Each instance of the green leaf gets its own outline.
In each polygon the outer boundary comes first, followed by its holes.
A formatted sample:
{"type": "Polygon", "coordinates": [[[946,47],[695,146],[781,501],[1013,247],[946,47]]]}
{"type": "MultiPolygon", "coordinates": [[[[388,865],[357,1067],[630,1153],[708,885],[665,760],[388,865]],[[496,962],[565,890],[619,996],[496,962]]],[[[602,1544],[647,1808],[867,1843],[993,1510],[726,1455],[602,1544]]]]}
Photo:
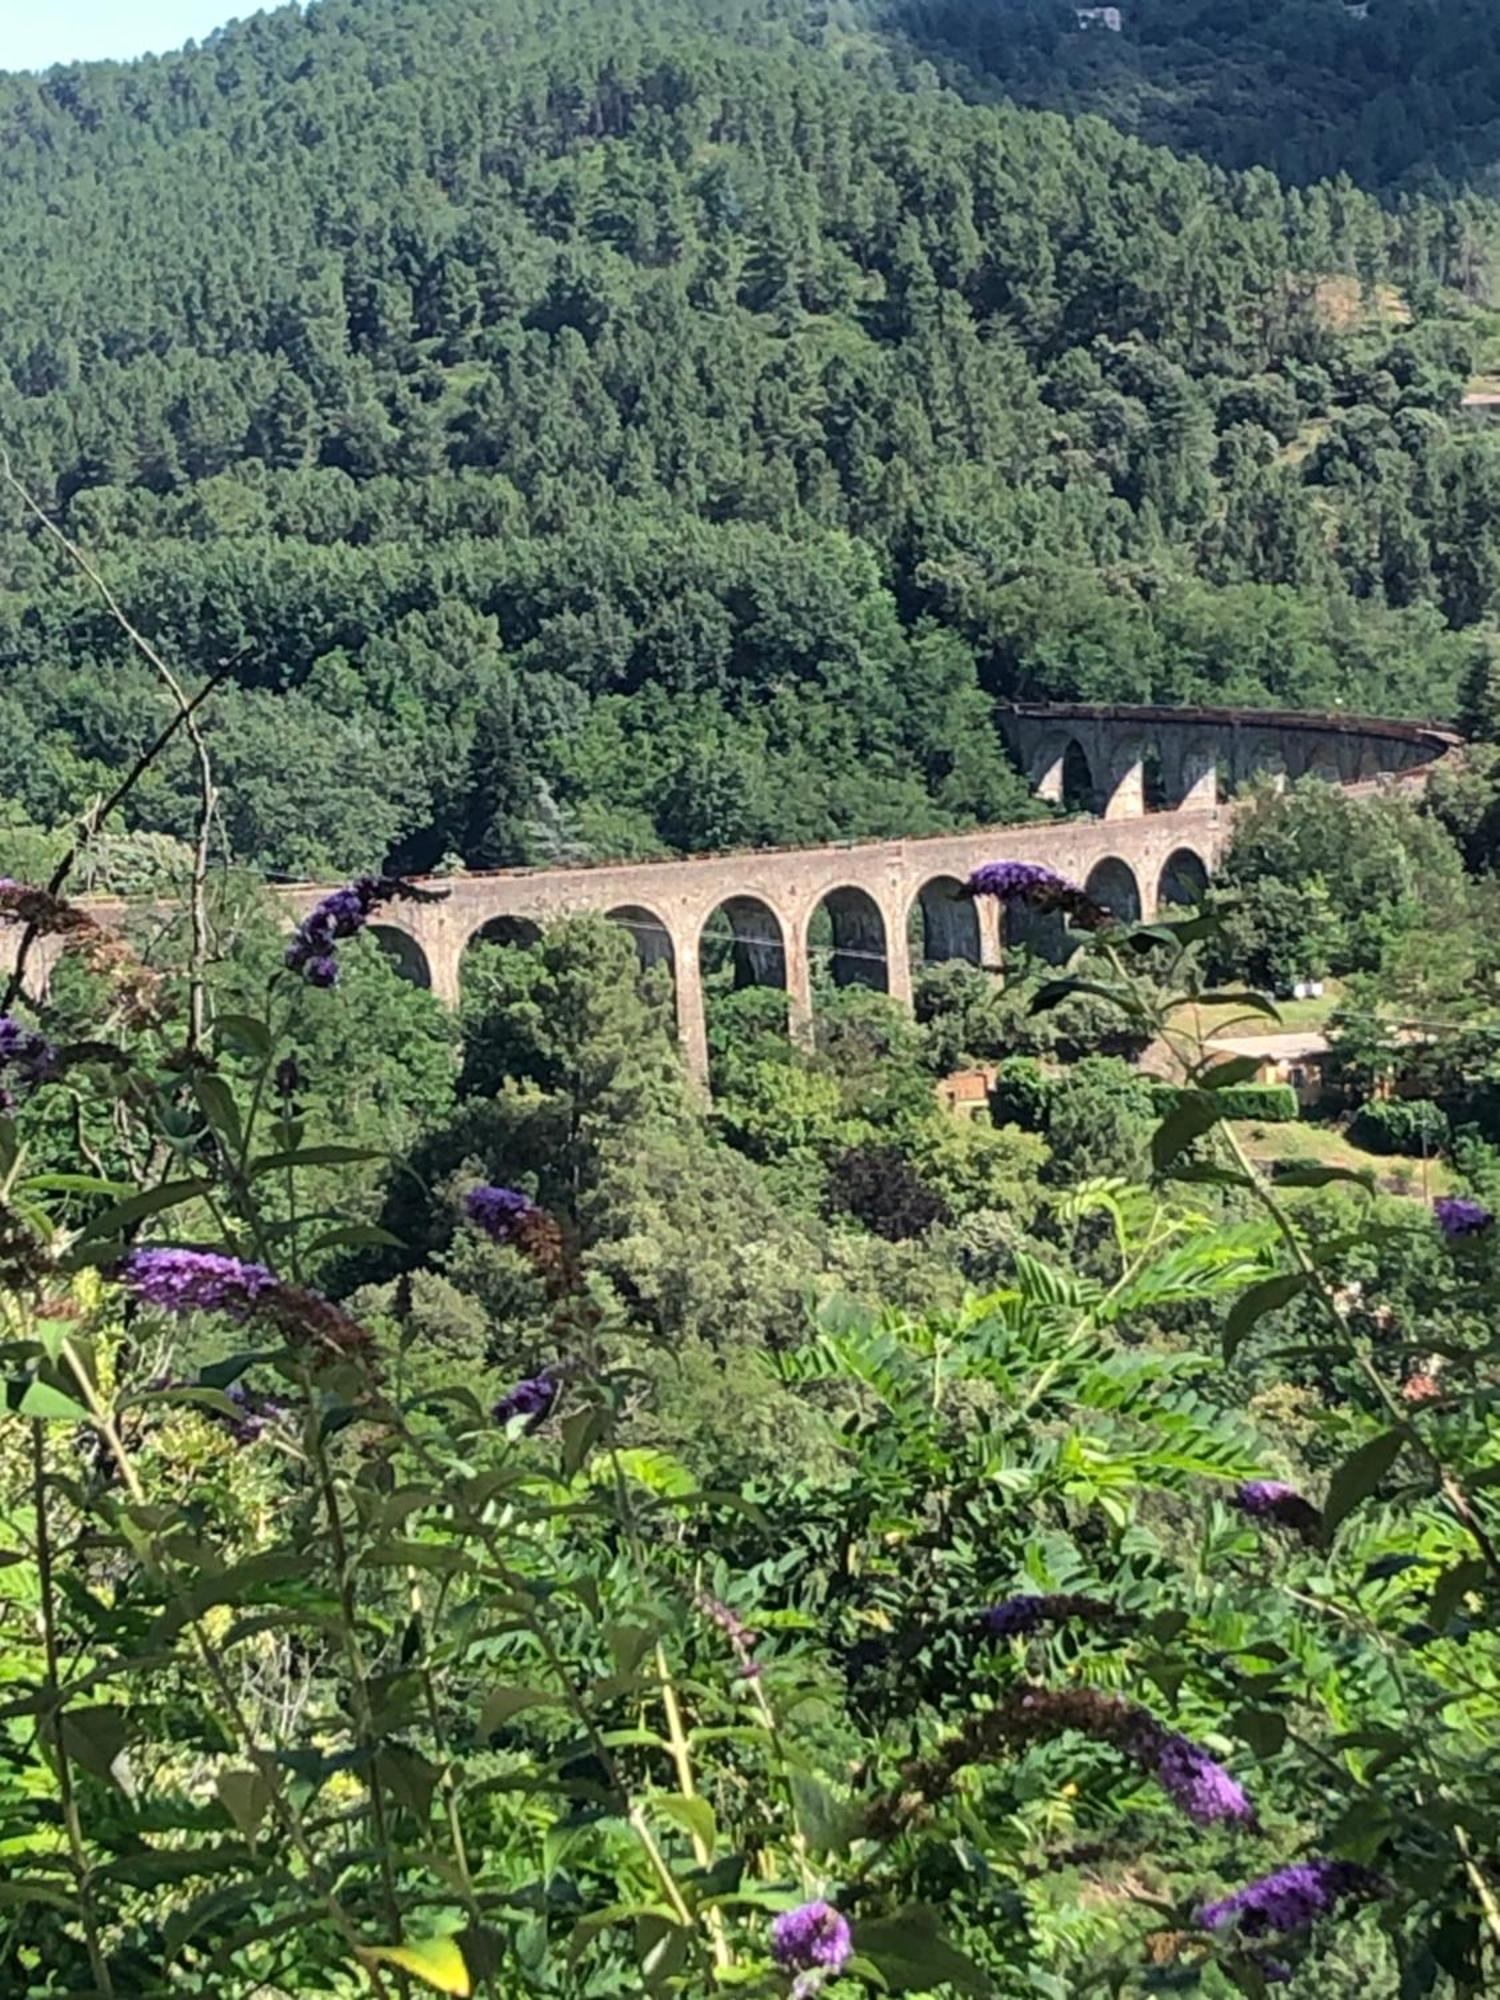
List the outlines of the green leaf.
{"type": "Polygon", "coordinates": [[[74,1899],[52,1884],[28,1878],[12,1878],[0,1882],[0,1907],[17,1907],[32,1904],[73,1912],[76,1908],[74,1899]]]}
{"type": "Polygon", "coordinates": [[[790,1781],[798,1829],[811,1853],[818,1856],[845,1852],[858,1835],[865,1817],[864,1809],[855,1803],[838,1799],[820,1779],[809,1772],[792,1771],[790,1781]]]}
{"type": "Polygon", "coordinates": [[[222,1078],[207,1072],[198,1072],[193,1077],[194,1093],[209,1125],[231,1158],[237,1158],[243,1146],[243,1129],[238,1106],[231,1088],[222,1078]]]}
{"type": "Polygon", "coordinates": [[[1431,1623],[1438,1632],[1442,1632],[1458,1609],[1464,1597],[1482,1586],[1487,1572],[1483,1561],[1476,1559],[1461,1560],[1448,1569],[1437,1581],[1432,1591],[1428,1614],[1431,1623]]]}
{"type": "Polygon", "coordinates": [[[33,1379],[28,1385],[18,1407],[18,1415],[32,1418],[90,1422],[89,1411],[74,1399],[43,1381],[33,1379]]]}
{"type": "Polygon", "coordinates": [[[520,1714],[538,1708],[557,1708],[565,1706],[564,1697],[551,1691],[532,1686],[509,1685],[496,1688],[485,1699],[479,1718],[479,1734],[487,1739],[520,1714]]]}
{"type": "Polygon", "coordinates": [[[364,1964],[388,1964],[412,1975],[442,1993],[465,2000],[473,1991],[469,1968],[459,1941],[450,1935],[401,1945],[362,1948],[359,1955],[364,1964]]]}
{"type": "Polygon", "coordinates": [[[1244,1340],[1259,1320],[1267,1314],[1288,1304],[1306,1289],[1309,1281],[1307,1273],[1296,1271],[1278,1274],[1251,1287],[1236,1301],[1227,1314],[1223,1339],[1223,1354],[1226,1362],[1231,1360],[1244,1340]]]}
{"type": "Polygon", "coordinates": [[[711,1858],[717,1841],[717,1824],[713,1809],[707,1800],[696,1796],[690,1797],[679,1794],[653,1797],[650,1801],[651,1808],[680,1826],[711,1858]]]}
{"type": "Polygon", "coordinates": [[[129,1733],[126,1711],[116,1706],[100,1705],[63,1711],[60,1724],[63,1747],[72,1762],[103,1782],[117,1784],[130,1795],[134,1788],[123,1760],[129,1733]]]}
{"type": "Polygon", "coordinates": [[[1274,1178],[1277,1188],[1318,1188],[1342,1181],[1356,1184],[1373,1194],[1376,1184],[1374,1170],[1330,1165],[1296,1164],[1275,1168],[1274,1178]]]}
{"type": "Polygon", "coordinates": [[[684,1497],[697,1492],[697,1482],[690,1470],[666,1450],[652,1447],[631,1447],[616,1454],[621,1473],[638,1482],[652,1492],[665,1497],[684,1497]]]}
{"type": "Polygon", "coordinates": [[[1268,996],[1243,990],[1214,990],[1190,998],[1182,1004],[1208,1008],[1239,1007],[1248,1012],[1279,1021],[1283,1018],[1277,1005],[1268,996]]]}
{"type": "Polygon", "coordinates": [[[249,1177],[254,1178],[273,1171],[314,1166],[339,1165],[383,1160],[388,1157],[383,1151],[341,1144],[325,1144],[260,1155],[249,1164],[249,1177]]]}
{"type": "Polygon", "coordinates": [[[411,1812],[424,1825],[430,1816],[432,1798],[441,1776],[441,1770],[420,1753],[406,1746],[396,1744],[382,1747],[378,1753],[376,1767],[379,1781],[397,1802],[411,1812]]]}
{"type": "Polygon", "coordinates": [[[305,1255],[311,1257],[336,1248],[362,1248],[375,1247],[406,1248],[403,1240],[392,1232],[376,1224],[341,1224],[319,1236],[305,1246],[305,1255]]]}
{"type": "Polygon", "coordinates": [[[1072,998],[1081,996],[1099,999],[1130,1013],[1138,1012],[1132,993],[1127,989],[1113,988],[1091,980],[1059,979],[1047,982],[1038,989],[1030,1004],[1029,1013],[1035,1015],[1052,1009],[1072,998]]]}
{"type": "Polygon", "coordinates": [[[1403,1440],[1399,1432],[1388,1431],[1368,1440],[1340,1464],[1332,1477],[1323,1511],[1325,1528],[1330,1534],[1365,1499],[1372,1493],[1395,1464],[1402,1450],[1403,1440]]]}
{"type": "Polygon", "coordinates": [[[83,1173],[51,1172],[27,1176],[17,1183],[18,1191],[30,1193],[53,1192],[105,1195],[119,1197],[131,1192],[132,1183],[119,1182],[83,1173]]]}
{"type": "Polygon", "coordinates": [[[634,1624],[612,1624],[606,1627],[605,1635],[616,1671],[619,1675],[632,1675],[657,1636],[652,1629],[634,1624]]]}
{"type": "Polygon", "coordinates": [[[604,1433],[607,1422],[606,1413],[599,1405],[589,1404],[571,1414],[562,1424],[562,1464],[564,1478],[571,1479],[586,1462],[594,1445],[604,1433]]]}
{"type": "Polygon", "coordinates": [[[115,1204],[88,1223],[80,1233],[80,1243],[118,1236],[134,1224],[212,1192],[212,1183],[193,1179],[166,1183],[134,1194],[115,1204]]]}
{"type": "Polygon", "coordinates": [[[1157,1127],[1152,1139],[1152,1157],[1154,1170],[1161,1175],[1195,1141],[1219,1122],[1222,1114],[1211,1093],[1182,1091],[1179,1095],[1176,1106],[1157,1127]]]}
{"type": "Polygon", "coordinates": [[[253,1016],[237,1013],[219,1015],[214,1024],[214,1032],[219,1045],[230,1047],[237,1053],[264,1058],[270,1054],[272,1045],[269,1029],[264,1022],[253,1016]]]}
{"type": "Polygon", "coordinates": [[[232,1769],[219,1772],[215,1782],[215,1790],[221,1804],[239,1831],[253,1848],[260,1825],[272,1803],[273,1791],[266,1778],[256,1770],[232,1769]]]}
{"type": "Polygon", "coordinates": [[[1200,1073],[1195,1080],[1198,1088],[1211,1091],[1230,1088],[1254,1079],[1259,1073],[1261,1063],[1253,1056],[1234,1056],[1218,1062],[1200,1073]]]}
{"type": "Polygon", "coordinates": [[[886,1991],[927,1993],[946,1982],[962,1993],[984,1996],[994,1991],[986,1973],[942,1936],[936,1911],[924,1904],[914,1904],[895,1914],[858,1923],[854,1937],[856,1952],[874,1968],[886,1991]]]}
{"type": "Polygon", "coordinates": [[[1237,1712],[1233,1718],[1233,1727],[1242,1740],[1261,1758],[1273,1757],[1284,1745],[1287,1734],[1286,1718],[1276,1710],[1247,1708],[1237,1712]]]}

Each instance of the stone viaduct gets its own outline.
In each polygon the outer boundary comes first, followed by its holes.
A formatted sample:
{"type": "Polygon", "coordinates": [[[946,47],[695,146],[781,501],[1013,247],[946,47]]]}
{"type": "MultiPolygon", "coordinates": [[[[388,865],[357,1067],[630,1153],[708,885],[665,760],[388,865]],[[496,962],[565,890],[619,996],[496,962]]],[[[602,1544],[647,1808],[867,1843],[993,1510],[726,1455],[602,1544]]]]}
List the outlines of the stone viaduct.
{"type": "MultiPolygon", "coordinates": [[[[1078,816],[949,835],[721,854],[661,862],[470,874],[423,884],[447,892],[440,902],[387,905],[371,930],[405,975],[455,1005],[465,950],[476,940],[522,941],[561,914],[595,911],[629,927],[644,963],[668,965],[674,980],[679,1031],[689,1070],[700,1079],[707,1075],[704,972],[785,989],[792,1033],[811,1032],[816,962],[839,984],[866,984],[910,1005],[914,965],[957,957],[999,972],[1006,940],[998,906],[959,898],[958,886],[981,861],[1011,857],[1047,863],[1127,920],[1198,900],[1228,840],[1237,792],[1257,774],[1288,780],[1311,772],[1355,790],[1421,781],[1461,740],[1439,727],[1349,717],[1220,709],[1020,705],[1001,712],[999,722],[1013,753],[1040,797],[1078,816]]],[[[1012,918],[1012,938],[1047,953],[1058,927],[1012,918]]],[[[289,920],[298,918],[326,891],[315,884],[280,889],[289,920]]]]}

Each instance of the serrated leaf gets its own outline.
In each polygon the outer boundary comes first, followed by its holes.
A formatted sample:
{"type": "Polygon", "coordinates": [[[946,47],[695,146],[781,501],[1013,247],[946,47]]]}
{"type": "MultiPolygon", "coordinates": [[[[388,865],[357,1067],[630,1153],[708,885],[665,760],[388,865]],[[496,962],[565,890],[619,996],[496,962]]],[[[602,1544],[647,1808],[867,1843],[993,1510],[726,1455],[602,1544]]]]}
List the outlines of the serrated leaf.
{"type": "Polygon", "coordinates": [[[215,1779],[215,1790],[221,1804],[246,1841],[253,1846],[260,1826],[272,1802],[272,1789],[266,1778],[257,1770],[222,1770],[215,1779]]]}
{"type": "Polygon", "coordinates": [[[378,1778],[399,1804],[407,1808],[419,1822],[425,1823],[430,1815],[432,1798],[441,1776],[440,1769],[419,1752],[402,1745],[387,1745],[379,1751],[377,1761],[378,1778]]]}
{"type": "Polygon", "coordinates": [[[1306,1289],[1309,1281],[1307,1273],[1296,1271],[1278,1274],[1251,1287],[1236,1301],[1227,1314],[1222,1345],[1225,1362],[1231,1360],[1244,1340],[1259,1320],[1267,1314],[1288,1304],[1306,1289]]]}
{"type": "Polygon", "coordinates": [[[473,1991],[469,1969],[459,1942],[454,1937],[440,1937],[409,1944],[363,1948],[359,1955],[366,1964],[387,1964],[412,1975],[438,1991],[465,2000],[473,1991]]]}
{"type": "Polygon", "coordinates": [[[1323,1511],[1325,1529],[1331,1534],[1353,1510],[1374,1491],[1399,1458],[1403,1443],[1400,1433],[1389,1430],[1369,1440],[1343,1461],[1332,1477],[1323,1511]]]}

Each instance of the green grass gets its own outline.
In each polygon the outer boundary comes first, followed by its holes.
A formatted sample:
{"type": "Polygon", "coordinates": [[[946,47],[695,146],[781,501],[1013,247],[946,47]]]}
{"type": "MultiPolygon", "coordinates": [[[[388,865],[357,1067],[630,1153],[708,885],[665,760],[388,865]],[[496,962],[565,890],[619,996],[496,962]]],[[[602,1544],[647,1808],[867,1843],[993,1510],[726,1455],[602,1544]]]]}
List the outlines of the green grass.
{"type": "Polygon", "coordinates": [[[1342,999],[1342,989],[1337,981],[1327,981],[1321,998],[1276,1002],[1279,1019],[1252,1013],[1235,1006],[1185,1008],[1176,1016],[1175,1027],[1208,1039],[1224,1033],[1232,1037],[1322,1030],[1342,999]]]}
{"type": "Polygon", "coordinates": [[[1246,1123],[1237,1128],[1247,1152],[1259,1164],[1293,1163],[1326,1165],[1374,1174],[1378,1186],[1385,1192],[1425,1200],[1452,1191],[1452,1172],[1444,1161],[1415,1158],[1372,1154],[1353,1144],[1339,1128],[1329,1125],[1300,1122],[1282,1125],[1246,1123]]]}

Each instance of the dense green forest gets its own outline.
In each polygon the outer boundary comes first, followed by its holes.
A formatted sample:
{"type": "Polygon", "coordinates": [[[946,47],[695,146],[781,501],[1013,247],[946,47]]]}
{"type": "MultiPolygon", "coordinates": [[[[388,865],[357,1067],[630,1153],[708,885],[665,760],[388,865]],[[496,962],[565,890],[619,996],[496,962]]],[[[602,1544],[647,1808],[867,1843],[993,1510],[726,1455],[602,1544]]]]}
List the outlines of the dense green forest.
{"type": "Polygon", "coordinates": [[[874,0],[874,17],[959,82],[981,80],[1021,102],[1072,113],[1095,112],[1146,140],[1206,156],[1229,168],[1269,167],[1285,180],[1301,183],[1347,176],[1363,187],[1412,191],[1470,188],[1493,197],[1500,188],[1500,59],[1487,0],[1243,0],[1229,7],[1212,0],[1124,0],[1119,33],[1080,25],[1075,0],[874,0]]]}
{"type": "MultiPolygon", "coordinates": [[[[300,874],[390,859],[409,868],[652,853],[991,823],[1028,809],[988,719],[1006,696],[1240,700],[1447,715],[1500,604],[1500,430],[1460,416],[1457,399],[1488,341],[1496,211],[1446,194],[1386,207],[1345,178],[1302,187],[1149,148],[1103,123],[965,101],[874,22],[718,5],[532,5],[524,0],[326,0],[257,17],[178,57],[0,80],[0,432],[18,480],[105,567],[125,609],[192,679],[226,676],[204,719],[221,795],[218,842],[235,859],[300,874]]],[[[154,735],[161,691],[11,492],[0,529],[0,810],[14,840],[62,825],[154,735]]],[[[185,747],[131,797],[137,833],[185,835],[198,785],[185,747]]]]}

